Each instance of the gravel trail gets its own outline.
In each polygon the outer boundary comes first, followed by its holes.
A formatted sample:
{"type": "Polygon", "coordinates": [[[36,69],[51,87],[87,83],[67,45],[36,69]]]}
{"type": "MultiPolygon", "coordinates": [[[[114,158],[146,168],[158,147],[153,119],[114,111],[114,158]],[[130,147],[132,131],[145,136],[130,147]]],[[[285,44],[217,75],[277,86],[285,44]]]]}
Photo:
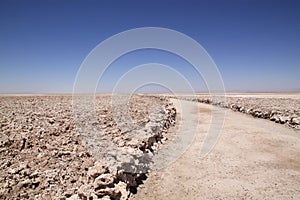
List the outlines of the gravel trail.
{"type": "MultiPolygon", "coordinates": [[[[194,109],[188,108],[189,114],[181,115],[181,121],[192,119],[198,114],[195,110],[201,113],[199,122],[195,120],[188,126],[195,126],[199,123],[196,135],[189,149],[178,159],[175,162],[163,169],[156,171],[150,173],[148,179],[138,189],[138,193],[130,198],[133,199],[300,199],[300,131],[273,123],[269,121],[259,119],[240,113],[227,110],[223,130],[218,142],[215,147],[208,156],[203,159],[199,158],[200,149],[203,142],[210,123],[212,106],[193,102],[194,109]]],[[[186,101],[181,100],[182,109],[185,109],[186,101]]],[[[179,116],[181,108],[177,108],[179,116]]]]}

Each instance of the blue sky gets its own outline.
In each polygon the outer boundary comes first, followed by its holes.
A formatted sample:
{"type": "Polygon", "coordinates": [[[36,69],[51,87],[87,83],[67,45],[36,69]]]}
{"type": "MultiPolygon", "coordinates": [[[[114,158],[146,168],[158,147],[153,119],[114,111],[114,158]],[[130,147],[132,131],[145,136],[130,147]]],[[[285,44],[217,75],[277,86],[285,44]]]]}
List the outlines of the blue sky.
{"type": "MultiPolygon", "coordinates": [[[[149,1],[88,1],[68,0],[34,1],[0,0],[0,93],[71,93],[78,69],[85,58],[94,47],[107,38],[125,30],[141,27],[163,27],[176,30],[190,36],[202,45],[210,55],[218,67],[223,79],[227,91],[300,91],[300,1],[269,1],[265,0],[255,1],[224,1],[220,0],[206,1],[177,1],[173,0],[149,1]]],[[[174,55],[158,51],[145,50],[131,53],[121,58],[113,64],[107,74],[103,78],[104,84],[99,87],[99,91],[109,92],[117,78],[136,65],[151,62],[163,63],[173,67],[185,76],[191,81],[196,90],[206,90],[202,79],[194,74],[189,64],[174,55]]]]}

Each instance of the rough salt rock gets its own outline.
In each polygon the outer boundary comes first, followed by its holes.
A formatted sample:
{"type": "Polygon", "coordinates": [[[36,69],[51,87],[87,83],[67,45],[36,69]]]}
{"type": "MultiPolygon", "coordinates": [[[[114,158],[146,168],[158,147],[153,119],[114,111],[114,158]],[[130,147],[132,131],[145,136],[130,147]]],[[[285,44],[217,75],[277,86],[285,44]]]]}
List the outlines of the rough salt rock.
{"type": "Polygon", "coordinates": [[[94,187],[95,189],[99,188],[103,188],[110,185],[114,182],[114,176],[111,174],[103,174],[99,176],[95,179],[94,183],[94,187]]]}
{"type": "Polygon", "coordinates": [[[87,173],[89,177],[91,177],[95,179],[96,178],[102,174],[103,174],[107,171],[107,167],[106,167],[101,163],[97,161],[94,166],[89,168],[88,173],[87,173]]]}
{"type": "Polygon", "coordinates": [[[270,119],[271,121],[275,121],[277,123],[281,122],[280,121],[280,116],[276,115],[273,115],[270,119]]]}
{"type": "Polygon", "coordinates": [[[75,194],[70,197],[65,199],[70,200],[75,200],[86,199],[84,198],[79,198],[77,194],[75,194]]]}
{"type": "Polygon", "coordinates": [[[246,112],[248,114],[250,114],[252,111],[252,109],[247,109],[246,112]]]}
{"type": "Polygon", "coordinates": [[[80,199],[88,199],[91,195],[93,191],[90,185],[82,185],[78,190],[78,195],[80,199]]]}
{"type": "Polygon", "coordinates": [[[55,120],[55,118],[50,118],[49,120],[48,118],[48,123],[53,124],[54,124],[55,120]]]}
{"type": "Polygon", "coordinates": [[[299,125],[300,123],[300,117],[296,118],[294,118],[296,117],[292,118],[292,120],[291,120],[294,125],[299,125]]]}
{"type": "Polygon", "coordinates": [[[114,188],[104,188],[106,189],[101,189],[95,192],[95,193],[99,198],[103,199],[103,197],[108,196],[111,198],[109,199],[120,199],[122,194],[121,193],[120,191],[114,188]]]}
{"type": "Polygon", "coordinates": [[[159,123],[153,122],[148,123],[145,127],[147,130],[147,132],[153,133],[151,134],[154,135],[163,130],[161,129],[163,128],[161,124],[159,123]]]}
{"type": "Polygon", "coordinates": [[[276,121],[277,116],[276,115],[272,115],[274,116],[270,117],[271,122],[272,121],[276,121]]]}
{"type": "MultiPolygon", "coordinates": [[[[175,111],[166,110],[166,114],[158,112],[162,109],[161,102],[157,103],[155,99],[149,103],[148,101],[142,102],[142,107],[139,102],[133,102],[133,107],[131,112],[132,121],[139,126],[130,126],[129,133],[121,134],[121,130],[117,128],[117,124],[113,120],[111,111],[107,113],[105,119],[100,119],[100,123],[95,123],[96,127],[87,125],[94,123],[93,118],[88,116],[81,122],[84,126],[88,126],[91,130],[85,131],[86,135],[81,134],[84,129],[80,128],[76,132],[71,119],[72,109],[70,103],[70,99],[65,97],[38,97],[33,112],[29,114],[23,99],[18,100],[22,110],[16,112],[15,117],[6,116],[0,125],[1,130],[7,137],[0,138],[0,144],[2,148],[2,152],[6,151],[9,152],[0,165],[6,176],[0,194],[11,199],[27,198],[32,199],[96,199],[100,198],[113,199],[127,199],[129,194],[129,187],[136,185],[140,171],[136,174],[127,175],[124,179],[126,182],[116,178],[117,169],[111,170],[112,167],[104,166],[103,163],[95,163],[96,157],[93,151],[88,152],[89,148],[84,147],[84,143],[95,145],[90,148],[96,150],[98,139],[100,142],[100,137],[93,133],[98,131],[98,127],[103,125],[104,131],[109,140],[118,138],[119,146],[128,147],[128,152],[130,160],[129,164],[133,166],[144,164],[140,159],[140,154],[144,154],[145,149],[140,149],[141,145],[146,147],[149,137],[157,138],[150,132],[144,134],[144,130],[146,123],[155,123],[156,119],[160,127],[165,127],[165,121],[171,123],[175,111]],[[153,122],[148,118],[152,104],[161,106],[154,115],[153,122]],[[28,161],[29,165],[24,168],[19,166],[20,161],[28,161]],[[87,143],[85,140],[80,140],[86,137],[94,142],[87,143]],[[21,117],[25,114],[32,117],[27,118],[21,117]],[[128,146],[125,142],[130,141],[132,146],[128,146]],[[134,137],[129,134],[136,130],[134,137]],[[128,138],[136,138],[136,140],[125,140],[128,138]],[[18,153],[21,148],[23,153],[18,153]],[[108,176],[102,181],[103,176],[108,176]],[[52,136],[58,136],[55,140],[52,136]],[[24,135],[18,134],[24,132],[24,135]],[[11,166],[11,170],[7,169],[11,166]]],[[[98,105],[100,109],[103,109],[103,105],[109,105],[103,101],[101,96],[101,101],[98,105]]],[[[6,102],[10,103],[12,101],[0,101],[1,103],[6,102]]],[[[124,112],[120,109],[122,116],[124,112]]]]}
{"type": "Polygon", "coordinates": [[[124,200],[128,199],[128,197],[130,193],[129,189],[128,191],[127,188],[127,184],[123,182],[120,181],[119,183],[115,185],[116,190],[120,191],[121,192],[121,196],[120,200],[124,200]]]}
{"type": "Polygon", "coordinates": [[[281,116],[279,118],[279,122],[282,124],[286,123],[289,119],[287,118],[289,117],[281,116]]]}
{"type": "Polygon", "coordinates": [[[18,186],[21,187],[26,187],[30,185],[32,183],[30,179],[27,179],[23,181],[18,183],[18,186]]]}
{"type": "Polygon", "coordinates": [[[21,163],[19,167],[18,168],[10,169],[9,168],[9,173],[13,174],[17,174],[18,173],[24,169],[28,167],[28,165],[24,163],[21,163]]]}
{"type": "Polygon", "coordinates": [[[242,107],[238,110],[241,112],[245,112],[245,108],[243,107],[242,107]]]}
{"type": "MultiPolygon", "coordinates": [[[[126,142],[127,146],[137,148],[140,144],[140,139],[138,138],[131,138],[130,141],[128,141],[126,142]]],[[[137,136],[139,136],[138,134],[137,136]]]]}
{"type": "Polygon", "coordinates": [[[72,152],[70,151],[61,151],[60,153],[59,151],[57,155],[58,157],[71,155],[72,152]]]}
{"type": "Polygon", "coordinates": [[[106,196],[108,195],[105,196],[100,198],[103,200],[111,200],[110,196],[106,196]]]}
{"type": "Polygon", "coordinates": [[[26,192],[22,193],[21,192],[20,197],[23,199],[28,199],[29,197],[28,193],[26,192]]]}
{"type": "Polygon", "coordinates": [[[124,182],[129,186],[137,186],[136,177],[136,175],[122,171],[118,171],[117,178],[122,181],[124,182]]]}

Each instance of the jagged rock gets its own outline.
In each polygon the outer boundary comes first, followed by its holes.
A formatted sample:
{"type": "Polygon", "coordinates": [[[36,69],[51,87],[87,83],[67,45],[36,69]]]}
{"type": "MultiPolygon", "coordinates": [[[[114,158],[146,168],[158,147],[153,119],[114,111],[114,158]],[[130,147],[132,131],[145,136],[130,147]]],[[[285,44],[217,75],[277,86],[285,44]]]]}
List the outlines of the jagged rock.
{"type": "Polygon", "coordinates": [[[114,105],[118,114],[114,117],[109,96],[96,97],[95,110],[97,119],[93,116],[88,116],[81,121],[75,121],[80,115],[85,116],[85,111],[73,114],[71,96],[28,96],[0,97],[0,128],[3,135],[0,139],[0,155],[2,160],[0,174],[0,199],[20,199],[24,198],[35,199],[96,199],[100,198],[117,199],[127,199],[129,192],[129,187],[136,187],[138,179],[142,172],[137,170],[140,166],[134,164],[144,164],[139,159],[145,152],[152,153],[151,148],[158,149],[159,140],[170,126],[175,124],[176,110],[167,99],[148,96],[133,96],[128,104],[129,111],[126,119],[122,103],[118,102],[114,105]],[[106,139],[116,142],[116,146],[122,147],[132,160],[129,164],[136,169],[136,173],[122,172],[115,166],[106,166],[100,162],[96,162],[96,157],[92,148],[97,148],[97,142],[103,140],[96,138],[91,138],[93,132],[98,131],[97,127],[102,129],[106,139]],[[116,122],[129,119],[132,124],[126,122],[120,129],[116,122]],[[91,124],[91,130],[82,131],[86,124],[91,124]],[[86,144],[93,144],[90,150],[86,144]],[[89,139],[93,141],[89,143],[84,139],[89,139]],[[119,116],[123,118],[114,118],[119,116]]]}
{"type": "Polygon", "coordinates": [[[106,196],[108,195],[101,197],[102,200],[111,200],[110,196],[106,196]]]}
{"type": "Polygon", "coordinates": [[[124,182],[128,185],[126,186],[137,186],[136,179],[136,174],[128,173],[122,170],[120,171],[119,171],[116,177],[123,182],[124,182]]]}
{"type": "Polygon", "coordinates": [[[48,118],[48,123],[53,124],[55,123],[55,119],[54,118],[50,118],[49,120],[48,118]]]}
{"type": "Polygon", "coordinates": [[[101,163],[97,161],[94,166],[89,168],[88,173],[87,173],[89,177],[92,177],[94,179],[103,174],[107,171],[108,168],[104,165],[101,163]]]}
{"type": "Polygon", "coordinates": [[[65,199],[70,200],[78,200],[82,199],[87,200],[87,198],[83,198],[78,196],[77,194],[74,194],[70,197],[65,199]]]}
{"type": "Polygon", "coordinates": [[[279,122],[282,124],[286,123],[289,119],[287,118],[289,117],[281,116],[279,118],[279,122]]]}
{"type": "Polygon", "coordinates": [[[239,111],[241,112],[245,112],[245,108],[243,107],[244,106],[240,107],[239,111]]]}
{"type": "Polygon", "coordinates": [[[73,196],[74,192],[75,194],[75,189],[73,188],[69,188],[71,189],[67,189],[64,193],[64,196],[68,198],[72,196],[73,196]]]}
{"type": "Polygon", "coordinates": [[[95,193],[98,197],[102,199],[103,198],[106,196],[109,196],[111,200],[112,199],[120,199],[122,194],[120,191],[114,188],[103,188],[105,189],[100,189],[95,192],[95,193]]]}
{"type": "Polygon", "coordinates": [[[114,181],[114,177],[115,178],[112,174],[102,174],[96,178],[93,184],[93,185],[95,189],[104,188],[107,186],[111,185],[114,181]]]}
{"type": "Polygon", "coordinates": [[[116,190],[119,191],[120,191],[121,195],[120,200],[126,200],[128,197],[130,193],[128,189],[127,188],[127,184],[123,182],[120,181],[119,183],[115,185],[116,190]]]}
{"type": "Polygon", "coordinates": [[[71,154],[71,151],[60,151],[62,152],[58,152],[57,156],[59,157],[63,156],[67,156],[71,154]]]}
{"type": "Polygon", "coordinates": [[[29,197],[28,193],[26,192],[20,194],[20,198],[24,199],[28,199],[29,197]]]}
{"type": "Polygon", "coordinates": [[[81,199],[87,199],[92,195],[93,191],[92,187],[89,185],[82,185],[78,190],[78,197],[81,199]]]}
{"type": "Polygon", "coordinates": [[[16,174],[23,170],[23,169],[27,168],[27,164],[25,163],[21,163],[19,167],[17,168],[9,169],[9,171],[8,172],[12,174],[16,174]]]}
{"type": "Polygon", "coordinates": [[[26,179],[26,180],[19,182],[18,185],[20,187],[26,187],[30,185],[32,183],[30,179],[26,179]]]}
{"type": "Polygon", "coordinates": [[[270,119],[271,121],[275,121],[278,120],[278,116],[277,115],[273,115],[270,119]]]}
{"type": "Polygon", "coordinates": [[[292,120],[291,120],[293,125],[300,125],[300,117],[293,117],[292,120]]]}

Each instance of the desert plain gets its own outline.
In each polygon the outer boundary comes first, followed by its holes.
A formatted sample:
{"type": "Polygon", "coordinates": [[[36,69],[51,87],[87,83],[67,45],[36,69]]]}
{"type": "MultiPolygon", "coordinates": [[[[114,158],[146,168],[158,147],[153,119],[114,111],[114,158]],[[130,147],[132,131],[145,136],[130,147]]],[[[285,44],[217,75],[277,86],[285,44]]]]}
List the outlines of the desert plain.
{"type": "MultiPolygon", "coordinates": [[[[153,95],[115,95],[113,100],[112,95],[96,95],[94,101],[95,118],[88,116],[80,121],[76,120],[77,115],[74,111],[72,95],[0,95],[0,157],[0,199],[300,199],[300,93],[229,93],[223,98],[207,94],[185,95],[178,96],[165,94],[153,95]],[[148,169],[149,162],[144,162],[163,151],[180,134],[194,134],[193,140],[188,144],[186,150],[177,158],[161,169],[148,169]],[[204,158],[200,158],[199,153],[211,124],[212,115],[215,108],[222,109],[225,113],[221,131],[213,148],[204,158]],[[106,162],[102,158],[109,155],[113,157],[114,151],[107,149],[107,154],[100,148],[104,141],[111,142],[116,148],[132,157],[131,163],[124,163],[116,158],[116,162],[106,162]],[[127,170],[125,164],[134,170],[127,170]],[[88,123],[88,128],[82,129],[88,123]]],[[[84,109],[80,115],[85,117],[84,109]]]]}

